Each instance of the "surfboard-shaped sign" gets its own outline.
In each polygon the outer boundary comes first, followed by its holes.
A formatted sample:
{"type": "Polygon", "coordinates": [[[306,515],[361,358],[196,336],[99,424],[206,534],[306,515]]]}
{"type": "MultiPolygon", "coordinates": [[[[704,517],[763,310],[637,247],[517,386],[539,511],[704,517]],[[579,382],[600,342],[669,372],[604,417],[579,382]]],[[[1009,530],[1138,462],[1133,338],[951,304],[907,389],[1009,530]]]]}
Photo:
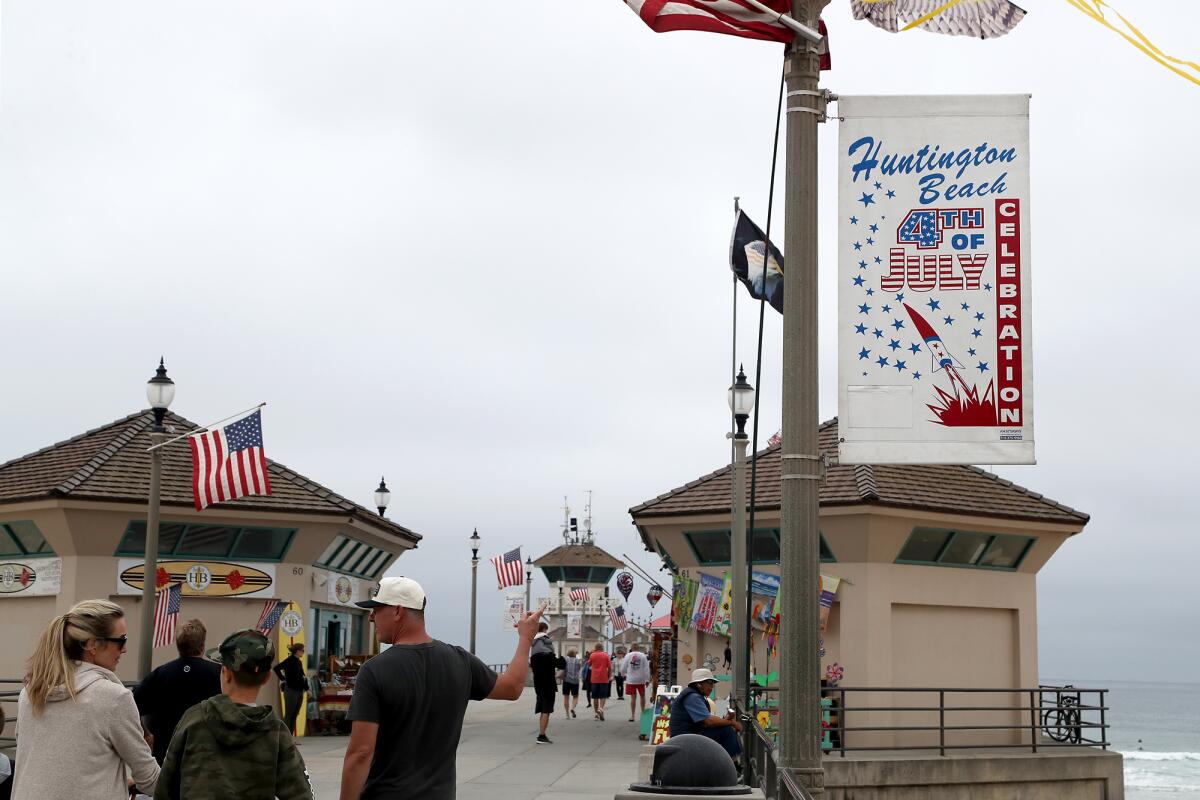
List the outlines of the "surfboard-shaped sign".
{"type": "MultiPolygon", "coordinates": [[[[287,607],[281,615],[277,626],[278,636],[277,659],[282,660],[288,656],[290,647],[295,644],[305,644],[305,629],[303,613],[303,607],[295,602],[289,602],[287,607]]],[[[309,698],[309,693],[305,692],[302,697],[300,710],[297,716],[295,736],[301,737],[305,735],[306,729],[307,706],[309,698]]],[[[285,700],[282,691],[279,692],[280,709],[286,709],[285,700]]],[[[307,653],[304,660],[307,661],[307,653]]]]}
{"type": "MultiPolygon", "coordinates": [[[[275,582],[275,566],[271,564],[253,565],[231,562],[195,560],[165,560],[157,562],[155,584],[159,587],[179,582],[184,596],[222,597],[251,597],[269,594],[275,582]]],[[[144,562],[136,559],[119,559],[117,594],[132,595],[141,593],[144,579],[144,562]]]]}
{"type": "Polygon", "coordinates": [[[60,558],[32,559],[16,562],[0,562],[0,597],[15,595],[58,595],[61,585],[61,566],[62,562],[60,558]]]}

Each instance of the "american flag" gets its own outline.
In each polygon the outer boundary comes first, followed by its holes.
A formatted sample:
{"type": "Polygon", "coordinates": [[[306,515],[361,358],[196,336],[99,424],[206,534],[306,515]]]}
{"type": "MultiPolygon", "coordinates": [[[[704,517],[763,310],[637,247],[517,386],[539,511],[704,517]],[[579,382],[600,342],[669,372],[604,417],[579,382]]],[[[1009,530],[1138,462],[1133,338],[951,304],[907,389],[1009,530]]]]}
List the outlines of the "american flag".
{"type": "Polygon", "coordinates": [[[571,601],[582,601],[586,602],[589,598],[589,591],[587,587],[575,587],[570,593],[569,597],[571,601]]]}
{"type": "Polygon", "coordinates": [[[265,604],[263,610],[257,623],[254,628],[266,635],[270,633],[278,622],[279,618],[286,609],[289,604],[285,601],[268,600],[265,604]]]}
{"type": "Polygon", "coordinates": [[[177,621],[181,606],[181,584],[172,584],[157,591],[153,620],[153,647],[159,647],[171,644],[174,640],[177,621]]]}
{"type": "Polygon", "coordinates": [[[500,589],[512,586],[524,585],[524,574],[520,551],[520,547],[490,559],[495,568],[500,589]]]}
{"type": "Polygon", "coordinates": [[[626,629],[628,626],[624,613],[624,609],[622,605],[618,605],[609,609],[609,613],[613,626],[614,632],[620,632],[626,629]]]}
{"type": "MultiPolygon", "coordinates": [[[[625,0],[626,4],[655,32],[687,30],[712,32],[788,44],[795,38],[794,32],[779,21],[779,14],[791,14],[791,0],[762,0],[762,4],[772,9],[776,13],[768,14],[756,9],[745,0],[625,0]]],[[[824,22],[819,21],[819,32],[824,36],[818,48],[820,55],[820,69],[829,70],[830,64],[827,43],[827,32],[824,22]]]]}
{"type": "Polygon", "coordinates": [[[260,410],[220,427],[189,436],[193,467],[193,491],[196,510],[200,510],[214,503],[232,500],[249,495],[271,495],[267,466],[264,453],[260,410]]]}

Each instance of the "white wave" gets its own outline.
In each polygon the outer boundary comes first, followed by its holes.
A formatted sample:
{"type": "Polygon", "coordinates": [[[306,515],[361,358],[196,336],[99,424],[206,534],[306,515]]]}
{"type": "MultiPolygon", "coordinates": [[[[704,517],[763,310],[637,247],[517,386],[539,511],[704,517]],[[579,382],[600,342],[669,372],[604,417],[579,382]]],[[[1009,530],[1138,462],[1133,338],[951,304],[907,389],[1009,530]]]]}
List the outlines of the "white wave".
{"type": "Polygon", "coordinates": [[[1121,753],[1125,760],[1158,761],[1200,761],[1200,753],[1196,752],[1165,752],[1133,751],[1121,753]]]}

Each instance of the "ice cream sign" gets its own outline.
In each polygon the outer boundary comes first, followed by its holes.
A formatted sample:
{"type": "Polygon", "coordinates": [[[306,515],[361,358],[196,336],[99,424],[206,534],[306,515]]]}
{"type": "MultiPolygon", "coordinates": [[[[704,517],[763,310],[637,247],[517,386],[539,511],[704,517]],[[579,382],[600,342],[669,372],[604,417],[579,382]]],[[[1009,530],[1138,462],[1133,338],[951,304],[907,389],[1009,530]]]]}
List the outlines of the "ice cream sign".
{"type": "Polygon", "coordinates": [[[1030,463],[1034,462],[1029,331],[1028,96],[982,97],[841,97],[839,180],[839,456],[842,463],[1030,463]]]}

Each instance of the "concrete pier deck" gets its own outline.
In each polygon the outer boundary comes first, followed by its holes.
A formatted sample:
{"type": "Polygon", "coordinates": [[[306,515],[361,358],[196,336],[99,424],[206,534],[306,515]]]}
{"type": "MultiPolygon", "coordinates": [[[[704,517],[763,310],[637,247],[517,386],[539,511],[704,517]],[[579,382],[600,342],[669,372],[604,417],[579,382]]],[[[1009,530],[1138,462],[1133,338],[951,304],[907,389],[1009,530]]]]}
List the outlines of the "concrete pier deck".
{"type": "MultiPolygon", "coordinates": [[[[628,702],[610,700],[606,722],[597,722],[581,700],[575,719],[567,720],[560,709],[551,721],[548,733],[553,745],[536,745],[537,724],[532,690],[528,690],[517,702],[485,701],[469,704],[457,757],[458,799],[469,800],[608,800],[637,779],[638,756],[644,743],[638,740],[638,723],[628,721],[628,702]]],[[[342,762],[347,736],[315,737],[305,737],[300,748],[313,779],[317,800],[338,800],[342,762]]]]}

